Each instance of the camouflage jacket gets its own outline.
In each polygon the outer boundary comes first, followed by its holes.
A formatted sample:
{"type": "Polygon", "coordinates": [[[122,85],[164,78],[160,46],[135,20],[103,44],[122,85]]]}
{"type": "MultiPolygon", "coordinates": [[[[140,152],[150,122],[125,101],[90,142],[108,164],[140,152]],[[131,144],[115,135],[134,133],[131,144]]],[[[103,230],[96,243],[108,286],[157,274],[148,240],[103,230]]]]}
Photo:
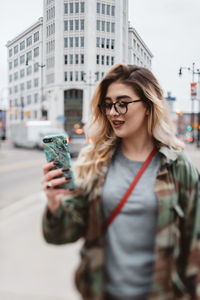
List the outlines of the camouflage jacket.
{"type": "MultiPolygon", "coordinates": [[[[155,192],[158,199],[158,213],[157,230],[155,240],[155,259],[153,277],[153,282],[148,300],[195,299],[200,299],[200,267],[200,187],[199,174],[188,159],[183,152],[169,149],[166,147],[161,147],[159,151],[161,158],[161,162],[157,176],[155,186],[155,192]]],[[[103,238],[101,200],[101,193],[108,167],[106,166],[102,168],[102,175],[95,179],[91,192],[86,196],[83,192],[78,196],[64,197],[62,202],[53,217],[46,208],[43,218],[43,233],[45,238],[48,243],[57,244],[62,244],[76,241],[80,238],[84,238],[84,243],[81,253],[81,263],[75,275],[75,281],[78,289],[85,300],[103,300],[104,272],[103,238]]]]}

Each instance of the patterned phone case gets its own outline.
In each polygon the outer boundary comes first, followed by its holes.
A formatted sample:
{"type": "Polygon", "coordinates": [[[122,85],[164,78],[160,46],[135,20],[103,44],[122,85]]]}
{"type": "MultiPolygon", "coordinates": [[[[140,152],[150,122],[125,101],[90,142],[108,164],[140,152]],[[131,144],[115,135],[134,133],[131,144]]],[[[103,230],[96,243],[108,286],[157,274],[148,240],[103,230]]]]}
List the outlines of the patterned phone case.
{"type": "Polygon", "coordinates": [[[74,176],[72,170],[71,159],[69,149],[65,135],[48,135],[43,138],[43,145],[46,158],[48,162],[55,161],[56,161],[56,165],[54,169],[62,168],[67,169],[66,172],[66,176],[70,178],[70,181],[56,187],[57,188],[64,188],[72,190],[75,188],[74,176]]]}

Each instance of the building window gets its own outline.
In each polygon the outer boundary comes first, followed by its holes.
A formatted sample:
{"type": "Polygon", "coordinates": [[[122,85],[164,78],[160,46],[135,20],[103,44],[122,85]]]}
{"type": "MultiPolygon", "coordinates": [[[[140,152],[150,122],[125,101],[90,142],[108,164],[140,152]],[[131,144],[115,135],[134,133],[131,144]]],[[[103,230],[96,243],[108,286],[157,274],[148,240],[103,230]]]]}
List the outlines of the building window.
{"type": "Polygon", "coordinates": [[[102,21],[101,24],[102,25],[101,28],[102,31],[105,31],[105,21],[102,21]]]}
{"type": "Polygon", "coordinates": [[[69,80],[67,79],[68,77],[67,76],[67,72],[64,72],[64,81],[65,81],[69,80]]]}
{"type": "Polygon", "coordinates": [[[96,77],[96,81],[100,80],[99,79],[99,72],[95,72],[96,77]]]}
{"type": "Polygon", "coordinates": [[[71,40],[69,40],[70,42],[70,48],[73,48],[73,37],[68,38],[71,40]]]}
{"type": "Polygon", "coordinates": [[[84,76],[85,74],[82,70],[80,74],[81,76],[81,81],[84,81],[84,76]]]}
{"type": "Polygon", "coordinates": [[[85,4],[86,3],[82,2],[80,4],[80,12],[83,13],[85,12],[85,4]]]}
{"type": "Polygon", "coordinates": [[[105,48],[105,38],[102,38],[101,41],[101,48],[105,48]]]}
{"type": "Polygon", "coordinates": [[[70,71],[70,81],[73,81],[73,73],[74,72],[70,71]]]}
{"type": "Polygon", "coordinates": [[[106,22],[107,33],[108,32],[110,32],[110,22],[106,22]]]}
{"type": "Polygon", "coordinates": [[[39,80],[40,79],[36,78],[34,80],[34,87],[38,87],[39,85],[39,80]]]}
{"type": "Polygon", "coordinates": [[[25,71],[26,70],[22,69],[20,71],[20,78],[23,78],[25,75],[25,71]]]}
{"type": "Polygon", "coordinates": [[[114,33],[115,31],[115,23],[111,23],[111,32],[114,33]]]}
{"type": "Polygon", "coordinates": [[[35,93],[34,96],[34,103],[38,103],[38,93],[35,93]]]}
{"type": "Polygon", "coordinates": [[[20,86],[20,90],[23,91],[24,89],[24,83],[21,83],[20,86]]]}
{"type": "Polygon", "coordinates": [[[111,65],[114,65],[114,58],[115,57],[111,56],[111,65]]]}
{"type": "Polygon", "coordinates": [[[28,61],[32,60],[32,51],[29,51],[26,55],[27,62],[28,61]]]}
{"type": "Polygon", "coordinates": [[[68,38],[64,38],[64,48],[68,48],[68,38]]]}
{"type": "Polygon", "coordinates": [[[64,55],[64,64],[67,65],[68,63],[68,55],[64,55]]]}
{"type": "Polygon", "coordinates": [[[69,23],[69,27],[70,31],[73,31],[73,20],[70,20],[69,23]]]}
{"type": "Polygon", "coordinates": [[[106,48],[109,49],[110,47],[110,39],[107,39],[106,42],[106,48]]]}
{"type": "Polygon", "coordinates": [[[14,61],[14,67],[17,67],[18,65],[18,59],[17,57],[14,61]]]}
{"type": "Polygon", "coordinates": [[[32,72],[32,66],[28,66],[26,71],[27,75],[30,75],[32,72]]]}
{"type": "Polygon", "coordinates": [[[38,63],[34,63],[34,72],[38,72],[39,68],[39,64],[38,63]]]}
{"type": "Polygon", "coordinates": [[[34,110],[34,119],[37,120],[37,112],[38,111],[34,110]]]}
{"type": "Polygon", "coordinates": [[[68,3],[64,3],[64,14],[68,14],[68,3]]]}
{"type": "Polygon", "coordinates": [[[79,64],[79,55],[77,54],[75,54],[75,64],[79,64]]]}
{"type": "Polygon", "coordinates": [[[12,55],[12,49],[13,48],[9,49],[9,57],[13,56],[12,55]]]}
{"type": "Polygon", "coordinates": [[[14,93],[17,93],[18,91],[18,86],[16,86],[18,85],[14,86],[14,93]]]}
{"type": "Polygon", "coordinates": [[[79,47],[79,38],[77,37],[75,37],[75,47],[79,47]]]}
{"type": "Polygon", "coordinates": [[[99,64],[99,55],[96,55],[96,64],[99,64]]]}
{"type": "Polygon", "coordinates": [[[103,54],[101,57],[101,64],[104,65],[104,58],[105,58],[103,54]]]}
{"type": "Polygon", "coordinates": [[[96,47],[100,48],[98,47],[100,47],[100,38],[98,36],[96,39],[96,47]]]}
{"type": "Polygon", "coordinates": [[[81,64],[84,64],[84,54],[81,54],[80,56],[81,60],[81,64]]]}
{"type": "Polygon", "coordinates": [[[111,49],[114,49],[115,47],[115,40],[113,38],[111,41],[111,49]]]}
{"type": "Polygon", "coordinates": [[[70,59],[70,64],[73,64],[73,55],[71,53],[69,57],[70,59]]]}
{"type": "Polygon", "coordinates": [[[102,4],[102,14],[105,14],[105,4],[102,4]]]}
{"type": "Polygon", "coordinates": [[[17,44],[14,48],[14,54],[17,54],[18,52],[18,46],[17,44]]]}
{"type": "Polygon", "coordinates": [[[75,81],[78,81],[78,71],[76,71],[75,74],[75,81]]]}
{"type": "Polygon", "coordinates": [[[32,36],[31,36],[27,38],[26,41],[26,45],[27,47],[31,45],[32,45],[32,36]]]}
{"type": "Polygon", "coordinates": [[[80,37],[80,47],[84,47],[84,37],[80,37]]]}
{"type": "Polygon", "coordinates": [[[38,31],[34,33],[34,42],[38,41],[39,39],[39,31],[38,31]]]}
{"type": "Polygon", "coordinates": [[[31,80],[27,81],[27,89],[30,89],[31,87],[31,80]]]}
{"type": "Polygon", "coordinates": [[[27,98],[27,105],[31,104],[31,95],[28,95],[27,98]]]}
{"type": "Polygon", "coordinates": [[[75,13],[79,13],[79,2],[76,2],[75,5],[75,13]]]}
{"type": "Polygon", "coordinates": [[[78,31],[79,29],[79,20],[75,20],[75,30],[78,31]]]}
{"type": "Polygon", "coordinates": [[[109,65],[109,63],[110,59],[109,61],[110,57],[108,56],[106,56],[106,64],[109,65]]]}
{"type": "Polygon", "coordinates": [[[25,48],[25,41],[22,41],[20,44],[20,50],[26,49],[25,48]]]}
{"type": "Polygon", "coordinates": [[[101,3],[97,2],[96,11],[99,15],[100,12],[100,4],[101,3]]]}
{"type": "Polygon", "coordinates": [[[70,14],[73,14],[73,3],[69,3],[70,9],[70,14]]]}
{"type": "Polygon", "coordinates": [[[97,20],[96,23],[96,30],[99,31],[100,31],[100,20],[97,20]]]}
{"type": "Polygon", "coordinates": [[[111,15],[114,16],[115,16],[115,6],[111,6],[111,15]]]}
{"type": "Polygon", "coordinates": [[[12,75],[9,75],[9,82],[12,82],[12,75]]]}
{"type": "Polygon", "coordinates": [[[35,48],[34,49],[34,57],[40,56],[39,55],[39,47],[35,48]]]}
{"type": "Polygon", "coordinates": [[[81,19],[80,22],[80,30],[84,30],[84,19],[81,19]]]}
{"type": "Polygon", "coordinates": [[[110,15],[110,5],[107,5],[107,12],[106,10],[107,15],[110,15]]]}
{"type": "Polygon", "coordinates": [[[66,19],[64,22],[64,31],[68,31],[68,21],[66,19]]]}
{"type": "Polygon", "coordinates": [[[21,55],[23,56],[20,56],[20,64],[24,64],[25,62],[25,55],[21,55]]]}
{"type": "Polygon", "coordinates": [[[9,70],[13,69],[12,68],[12,62],[9,62],[9,70]]]}

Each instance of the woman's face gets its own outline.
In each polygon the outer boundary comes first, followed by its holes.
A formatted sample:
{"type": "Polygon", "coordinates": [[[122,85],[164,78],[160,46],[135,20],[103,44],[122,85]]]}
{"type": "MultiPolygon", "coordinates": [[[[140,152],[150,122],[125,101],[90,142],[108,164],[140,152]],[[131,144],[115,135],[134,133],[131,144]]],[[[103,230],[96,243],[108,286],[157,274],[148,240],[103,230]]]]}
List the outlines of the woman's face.
{"type": "MultiPolygon", "coordinates": [[[[128,104],[126,114],[122,115],[121,116],[115,109],[113,104],[112,108],[107,112],[107,117],[116,135],[121,138],[133,138],[138,137],[145,132],[147,132],[147,109],[143,101],[139,102],[135,102],[128,104]]],[[[115,83],[110,84],[107,90],[107,92],[104,100],[107,104],[112,103],[121,102],[123,108],[123,102],[127,102],[135,100],[142,100],[134,91],[134,89],[128,85],[117,82],[113,82],[115,83]]]]}

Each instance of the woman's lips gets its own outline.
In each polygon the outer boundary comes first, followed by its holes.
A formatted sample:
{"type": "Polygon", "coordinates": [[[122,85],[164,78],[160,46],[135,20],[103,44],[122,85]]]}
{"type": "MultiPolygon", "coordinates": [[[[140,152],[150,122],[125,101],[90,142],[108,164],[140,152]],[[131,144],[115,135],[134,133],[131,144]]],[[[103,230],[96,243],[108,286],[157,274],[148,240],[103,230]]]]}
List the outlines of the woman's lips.
{"type": "Polygon", "coordinates": [[[111,121],[114,128],[119,128],[126,122],[118,120],[117,120],[113,120],[111,121]]]}

